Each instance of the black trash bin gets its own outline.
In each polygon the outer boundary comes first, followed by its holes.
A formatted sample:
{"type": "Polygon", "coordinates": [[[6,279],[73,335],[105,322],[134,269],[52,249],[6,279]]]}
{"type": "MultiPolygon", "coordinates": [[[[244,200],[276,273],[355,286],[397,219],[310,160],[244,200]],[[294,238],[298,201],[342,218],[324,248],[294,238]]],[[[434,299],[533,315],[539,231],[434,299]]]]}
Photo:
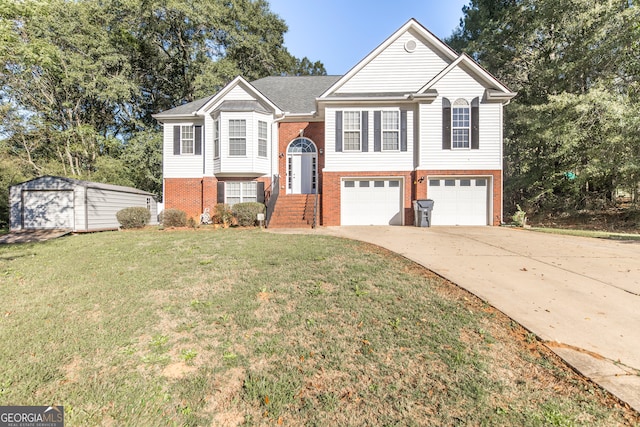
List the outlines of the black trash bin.
{"type": "Polygon", "coordinates": [[[415,218],[414,225],[418,227],[430,227],[431,223],[431,213],[433,209],[434,205],[434,201],[430,199],[424,199],[420,200],[414,200],[414,216],[415,218]]]}

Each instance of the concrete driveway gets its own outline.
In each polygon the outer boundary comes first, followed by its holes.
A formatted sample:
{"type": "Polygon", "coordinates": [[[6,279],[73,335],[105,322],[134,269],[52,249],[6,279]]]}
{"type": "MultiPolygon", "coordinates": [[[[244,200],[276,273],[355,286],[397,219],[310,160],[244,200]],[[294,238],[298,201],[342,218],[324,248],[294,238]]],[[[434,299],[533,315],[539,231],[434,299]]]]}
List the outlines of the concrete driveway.
{"type": "Polygon", "coordinates": [[[576,369],[602,386],[640,412],[640,241],[617,241],[546,234],[526,230],[497,227],[434,227],[430,228],[361,226],[357,227],[326,227],[318,232],[372,243],[381,246],[415,261],[473,293],[521,324],[542,339],[547,346],[576,369]]]}

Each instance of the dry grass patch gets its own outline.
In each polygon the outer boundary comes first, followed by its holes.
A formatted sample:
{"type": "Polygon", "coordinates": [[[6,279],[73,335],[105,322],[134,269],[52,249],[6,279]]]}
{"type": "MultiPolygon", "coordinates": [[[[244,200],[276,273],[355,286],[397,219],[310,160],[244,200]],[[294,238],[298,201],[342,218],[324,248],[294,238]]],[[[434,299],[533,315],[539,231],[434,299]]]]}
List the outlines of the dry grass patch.
{"type": "Polygon", "coordinates": [[[639,416],[568,368],[524,329],[482,302],[413,263],[373,246],[322,236],[282,236],[251,230],[221,230],[210,232],[148,230],[75,236],[42,244],[0,248],[0,297],[2,312],[0,339],[13,345],[0,347],[0,364],[8,368],[0,372],[0,404],[64,404],[70,425],[522,425],[530,426],[565,425],[634,425],[639,416]]]}

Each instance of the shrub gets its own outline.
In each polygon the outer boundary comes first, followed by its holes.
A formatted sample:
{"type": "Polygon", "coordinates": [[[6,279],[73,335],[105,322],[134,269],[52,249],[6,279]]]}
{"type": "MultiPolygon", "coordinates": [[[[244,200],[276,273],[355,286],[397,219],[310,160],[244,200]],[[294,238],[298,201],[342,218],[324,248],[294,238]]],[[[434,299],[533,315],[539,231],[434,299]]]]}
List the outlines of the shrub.
{"type": "Polygon", "coordinates": [[[116,213],[116,217],[118,221],[123,229],[141,228],[148,224],[150,220],[150,212],[147,208],[143,207],[129,207],[121,210],[116,213]]]}
{"type": "Polygon", "coordinates": [[[227,226],[230,225],[233,219],[233,212],[230,207],[226,204],[217,204],[214,209],[213,222],[217,224],[223,224],[227,226]]]}
{"type": "Polygon", "coordinates": [[[238,221],[238,225],[243,226],[255,226],[257,223],[257,213],[264,213],[265,209],[264,204],[253,202],[246,202],[244,203],[238,203],[233,206],[233,214],[238,221]]]}
{"type": "Polygon", "coordinates": [[[183,227],[187,225],[187,217],[186,212],[178,209],[166,209],[162,212],[160,220],[164,227],[183,227]]]}

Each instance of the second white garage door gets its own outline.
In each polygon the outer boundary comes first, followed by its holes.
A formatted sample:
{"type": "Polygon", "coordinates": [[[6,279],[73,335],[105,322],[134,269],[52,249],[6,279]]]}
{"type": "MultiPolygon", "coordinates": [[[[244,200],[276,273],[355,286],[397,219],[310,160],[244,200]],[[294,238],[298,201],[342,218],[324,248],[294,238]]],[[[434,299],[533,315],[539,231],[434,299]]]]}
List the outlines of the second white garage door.
{"type": "Polygon", "coordinates": [[[359,178],[357,179],[343,179],[341,183],[341,225],[402,225],[403,221],[402,208],[402,179],[396,178],[387,179],[379,178],[359,178]]]}
{"type": "Polygon", "coordinates": [[[427,197],[434,200],[434,207],[432,213],[432,225],[487,225],[489,216],[488,199],[490,179],[485,177],[457,178],[433,178],[429,177],[427,197]]]}

